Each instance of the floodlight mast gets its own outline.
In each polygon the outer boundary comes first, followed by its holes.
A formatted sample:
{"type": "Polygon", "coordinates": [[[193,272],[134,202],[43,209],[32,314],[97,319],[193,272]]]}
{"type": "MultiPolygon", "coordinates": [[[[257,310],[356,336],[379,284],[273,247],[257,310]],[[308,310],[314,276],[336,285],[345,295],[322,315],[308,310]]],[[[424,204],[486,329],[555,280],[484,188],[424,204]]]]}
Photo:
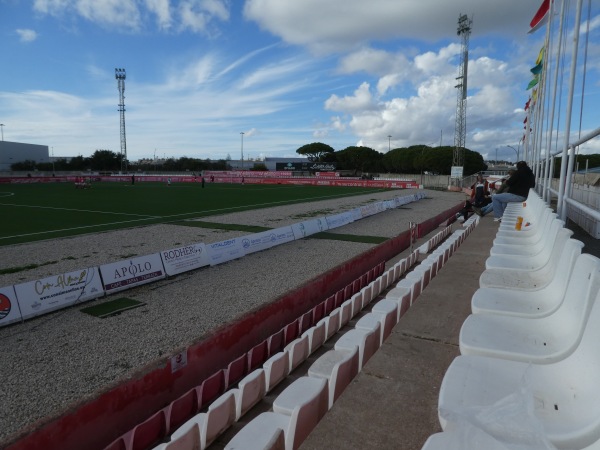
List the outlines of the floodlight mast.
{"type": "Polygon", "coordinates": [[[121,163],[121,172],[127,171],[127,160],[126,139],[125,116],[125,109],[124,96],[125,86],[126,72],[124,68],[115,68],[115,77],[118,83],[119,97],[119,106],[118,104],[120,115],[120,129],[121,163]]]}
{"type": "MultiPolygon", "coordinates": [[[[457,98],[457,103],[455,125],[455,135],[452,167],[464,167],[464,160],[466,133],[467,80],[469,36],[471,32],[472,20],[462,14],[459,16],[457,34],[462,37],[461,57],[459,67],[459,74],[457,78],[457,85],[454,87],[458,89],[457,98]]],[[[460,179],[459,177],[456,184],[459,185],[460,179]]]]}

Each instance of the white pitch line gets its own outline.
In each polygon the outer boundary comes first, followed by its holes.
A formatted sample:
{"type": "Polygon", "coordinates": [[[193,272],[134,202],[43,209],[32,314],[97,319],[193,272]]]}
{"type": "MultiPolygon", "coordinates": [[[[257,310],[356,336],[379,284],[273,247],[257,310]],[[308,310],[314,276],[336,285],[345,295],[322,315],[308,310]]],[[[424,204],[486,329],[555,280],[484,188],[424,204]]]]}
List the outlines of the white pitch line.
{"type": "MultiPolygon", "coordinates": [[[[56,233],[65,231],[69,231],[82,229],[99,227],[108,226],[119,224],[136,222],[148,220],[152,217],[147,218],[116,222],[111,222],[103,224],[99,224],[83,226],[63,229],[53,230],[17,235],[2,237],[0,237],[0,240],[7,239],[39,235],[56,233]]],[[[116,231],[114,230],[106,230],[109,231],[116,231]]]]}
{"type": "Polygon", "coordinates": [[[109,214],[118,215],[135,216],[147,218],[159,218],[162,216],[154,216],[138,214],[119,212],[102,211],[92,210],[66,208],[56,207],[43,206],[27,205],[11,204],[5,203],[0,203],[0,205],[7,206],[11,206],[33,208],[44,209],[59,210],[81,212],[92,213],[109,214]]]}
{"type": "MultiPolygon", "coordinates": [[[[286,204],[292,203],[288,201],[276,201],[278,202],[262,203],[228,208],[199,211],[172,215],[167,216],[163,216],[163,218],[173,218],[187,215],[223,212],[235,210],[243,208],[274,205],[285,203],[286,204]]],[[[348,195],[341,194],[335,195],[316,197],[312,197],[294,200],[292,204],[310,200],[319,200],[335,198],[340,197],[349,197],[348,195]]],[[[378,192],[386,189],[378,189],[375,191],[370,192],[378,192]]]]}

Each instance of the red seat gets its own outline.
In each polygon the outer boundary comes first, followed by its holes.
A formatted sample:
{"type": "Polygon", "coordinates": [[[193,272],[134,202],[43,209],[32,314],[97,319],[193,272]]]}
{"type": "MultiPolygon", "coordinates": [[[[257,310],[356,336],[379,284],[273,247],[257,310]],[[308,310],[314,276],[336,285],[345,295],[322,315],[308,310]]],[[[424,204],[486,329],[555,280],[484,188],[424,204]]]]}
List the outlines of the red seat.
{"type": "Polygon", "coordinates": [[[164,410],[160,410],[145,421],[137,425],[132,432],[131,450],[145,450],[162,440],[166,435],[167,431],[166,416],[164,410]]]}

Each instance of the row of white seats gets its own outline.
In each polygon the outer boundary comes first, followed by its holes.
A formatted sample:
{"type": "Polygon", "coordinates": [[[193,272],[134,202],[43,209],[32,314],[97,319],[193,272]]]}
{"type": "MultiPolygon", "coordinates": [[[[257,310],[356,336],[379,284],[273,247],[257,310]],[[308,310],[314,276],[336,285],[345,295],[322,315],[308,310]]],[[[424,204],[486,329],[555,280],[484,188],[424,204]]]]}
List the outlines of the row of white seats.
{"type": "MultiPolygon", "coordinates": [[[[325,353],[312,364],[308,371],[308,377],[301,377],[289,386],[274,400],[272,412],[262,413],[245,426],[227,445],[225,449],[296,449],[300,445],[353,379],[385,341],[406,309],[402,310],[403,300],[392,295],[376,302],[370,311],[358,319],[353,329],[342,335],[334,345],[334,349],[325,353]]],[[[398,262],[372,283],[343,304],[322,321],[327,324],[326,338],[330,337],[354,318],[382,292],[400,278],[417,261],[419,250],[415,250],[406,258],[398,262]]],[[[406,276],[418,271],[419,291],[427,285],[431,271],[431,267],[435,265],[434,276],[438,269],[438,261],[445,263],[447,259],[477,223],[473,220],[471,228],[456,234],[438,253],[432,254],[432,265],[426,264],[427,270],[419,271],[425,266],[419,265],[406,276]]],[[[447,236],[451,229],[447,227],[439,236],[447,236]]],[[[307,358],[302,357],[297,360],[298,365],[307,358]]],[[[419,294],[414,289],[414,299],[419,294]]],[[[413,298],[411,289],[409,303],[413,298]]],[[[431,239],[440,240],[437,236],[431,239]]]]}
{"type": "MultiPolygon", "coordinates": [[[[212,403],[206,412],[197,414],[173,432],[169,442],[158,445],[155,450],[171,450],[204,449],[262,399],[315,351],[342,328],[384,290],[396,282],[417,262],[419,250],[415,250],[407,258],[403,259],[386,271],[296,339],[288,344],[285,349],[269,358],[260,369],[253,371],[240,381],[237,388],[225,392],[212,403]]],[[[326,353],[314,363],[309,372],[309,376],[327,378],[327,395],[323,393],[318,384],[304,380],[291,385],[286,389],[285,402],[278,397],[277,405],[288,404],[296,397],[292,392],[307,391],[298,398],[312,398],[287,422],[286,433],[273,437],[274,449],[284,441],[293,447],[303,441],[308,434],[307,427],[316,417],[320,421],[321,414],[313,414],[315,410],[320,411],[319,400],[324,394],[327,398],[328,409],[390,333],[400,316],[400,304],[395,301],[378,301],[370,313],[358,320],[354,329],[344,334],[335,344],[335,349],[326,353]],[[312,397],[306,393],[314,392],[309,387],[316,390],[312,397]]],[[[460,240],[461,232],[441,257],[445,263],[460,240]]],[[[276,416],[265,416],[243,433],[253,433],[251,429],[276,416]]],[[[440,239],[438,235],[445,236],[451,231],[450,226],[431,239],[440,239]]],[[[282,413],[279,405],[271,414],[282,413]]],[[[252,439],[260,445],[264,440],[260,438],[252,439]]],[[[280,417],[274,420],[281,425],[280,417]]],[[[417,277],[422,280],[424,273],[417,277]]],[[[293,414],[294,408],[288,408],[293,414]]],[[[246,441],[243,448],[248,448],[246,441]]]]}
{"type": "Polygon", "coordinates": [[[571,234],[532,190],[524,207],[519,203],[510,206],[499,230],[489,259],[493,261],[480,278],[480,288],[472,298],[472,315],[464,322],[459,338],[461,355],[454,360],[445,375],[440,392],[438,409],[443,432],[431,436],[422,449],[531,448],[600,449],[600,413],[597,405],[600,400],[600,364],[596,344],[600,337],[600,258],[581,253],[582,243],[570,238],[571,234]],[[523,217],[526,227],[519,232],[513,231],[517,216],[523,217]]]}
{"type": "MultiPolygon", "coordinates": [[[[197,414],[178,428],[171,436],[170,442],[158,445],[154,450],[195,450],[204,449],[262,399],[315,351],[342,328],[357,314],[402,274],[396,269],[382,274],[300,336],[288,344],[283,350],[265,361],[263,367],[252,372],[240,381],[237,388],[225,392],[210,405],[207,412],[197,414]]],[[[280,404],[290,405],[294,402],[296,391],[305,391],[299,398],[309,398],[314,389],[318,390],[317,397],[303,406],[286,426],[288,441],[300,443],[307,436],[306,427],[316,418],[320,419],[321,414],[314,414],[314,406],[320,411],[319,400],[324,394],[332,403],[354,376],[363,357],[365,347],[368,355],[371,351],[372,345],[357,345],[350,350],[352,367],[356,366],[356,370],[348,367],[348,358],[330,367],[332,356],[334,361],[341,356],[334,354],[315,365],[313,372],[325,374],[331,369],[331,393],[323,393],[321,384],[306,380],[302,377],[285,390],[286,396],[277,396],[275,413],[281,412],[280,404]],[[359,355],[359,346],[363,350],[359,355]]],[[[415,263],[418,255],[414,251],[402,266],[404,271],[415,263]]],[[[280,443],[284,435],[274,437],[274,443],[280,443]]],[[[286,411],[293,413],[294,408],[287,408],[286,411]]],[[[349,353],[338,349],[341,354],[349,353]]],[[[263,442],[257,438],[255,442],[263,442]]],[[[242,448],[248,448],[246,444],[242,448]]]]}

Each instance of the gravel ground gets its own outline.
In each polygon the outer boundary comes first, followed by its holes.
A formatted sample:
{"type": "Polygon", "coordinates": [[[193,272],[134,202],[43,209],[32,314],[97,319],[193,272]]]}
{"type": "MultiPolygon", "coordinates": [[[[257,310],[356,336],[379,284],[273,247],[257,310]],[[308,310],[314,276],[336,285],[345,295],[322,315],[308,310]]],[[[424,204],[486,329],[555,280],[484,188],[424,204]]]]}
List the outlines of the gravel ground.
{"type": "MultiPolygon", "coordinates": [[[[213,329],[236,319],[249,310],[266,304],[320,274],[373,247],[369,244],[326,240],[305,239],[286,244],[211,268],[202,269],[127,291],[127,296],[142,301],[147,305],[107,319],[98,319],[82,313],[75,307],[0,329],[1,351],[0,382],[0,448],[19,431],[37,421],[60,414],[76,403],[92,398],[129,377],[139,368],[170,356],[191,344],[213,329]]],[[[143,255],[195,242],[209,243],[249,234],[245,232],[214,230],[173,225],[158,225],[147,227],[4,247],[0,249],[1,261],[11,261],[11,266],[56,262],[30,270],[0,276],[0,287],[127,258],[133,255],[143,255]]],[[[215,222],[279,227],[304,220],[311,213],[322,216],[348,210],[363,204],[410,194],[416,191],[403,190],[382,192],[348,198],[264,209],[202,218],[215,222]]],[[[334,230],[339,233],[392,237],[407,229],[410,221],[420,222],[453,206],[466,198],[460,193],[427,191],[427,198],[394,210],[387,211],[334,230]]],[[[97,300],[89,305],[111,300],[113,296],[97,300]]]]}

